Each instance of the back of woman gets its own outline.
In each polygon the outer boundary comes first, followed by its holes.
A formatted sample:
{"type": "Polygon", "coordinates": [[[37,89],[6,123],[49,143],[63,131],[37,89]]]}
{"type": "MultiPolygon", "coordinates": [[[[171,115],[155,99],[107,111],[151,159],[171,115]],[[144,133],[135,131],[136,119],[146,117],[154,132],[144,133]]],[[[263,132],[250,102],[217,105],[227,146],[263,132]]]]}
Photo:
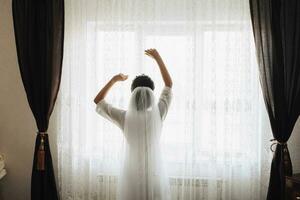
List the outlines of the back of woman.
{"type": "Polygon", "coordinates": [[[168,200],[169,190],[168,182],[164,172],[162,154],[160,150],[160,140],[162,121],[158,105],[155,100],[155,98],[151,89],[147,87],[136,87],[132,93],[128,109],[126,113],[124,133],[127,143],[125,152],[124,163],[120,177],[119,192],[119,199],[126,200],[153,199],[168,200]]]}
{"type": "Polygon", "coordinates": [[[160,140],[162,125],[168,111],[172,96],[171,88],[172,86],[172,80],[158,52],[154,49],[150,49],[145,51],[147,55],[155,59],[160,69],[165,85],[158,102],[156,102],[153,92],[154,88],[154,84],[150,77],[145,75],[137,76],[133,81],[131,88],[131,96],[128,109],[127,111],[116,108],[106,102],[104,98],[111,87],[117,82],[126,80],[128,76],[121,74],[114,76],[102,89],[95,98],[94,101],[97,105],[96,111],[101,115],[114,123],[123,131],[125,139],[124,153],[121,159],[121,170],[118,179],[118,191],[117,200],[170,200],[170,193],[168,179],[164,171],[164,164],[160,144],[160,140]]]}

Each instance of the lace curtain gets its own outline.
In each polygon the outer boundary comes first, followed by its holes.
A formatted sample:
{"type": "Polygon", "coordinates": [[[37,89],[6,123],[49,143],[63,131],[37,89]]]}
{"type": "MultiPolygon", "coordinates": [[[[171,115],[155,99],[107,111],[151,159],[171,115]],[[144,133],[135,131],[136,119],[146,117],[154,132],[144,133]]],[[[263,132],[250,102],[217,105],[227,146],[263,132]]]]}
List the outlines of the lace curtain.
{"type": "Polygon", "coordinates": [[[118,164],[123,137],[120,129],[113,124],[96,114],[93,98],[105,83],[114,75],[121,72],[129,75],[129,80],[115,85],[109,93],[107,101],[117,107],[126,109],[129,101],[131,80],[137,75],[143,73],[148,75],[154,80],[156,87],[155,92],[157,99],[164,85],[158,68],[154,62],[142,54],[145,48],[155,48],[160,52],[173,78],[173,100],[163,128],[162,144],[166,160],[172,198],[178,200],[220,199],[231,200],[249,200],[265,198],[271,152],[266,142],[271,136],[260,91],[248,0],[147,0],[143,1],[133,0],[114,1],[108,0],[65,0],[65,41],[63,74],[57,109],[58,153],[58,179],[61,199],[88,200],[86,199],[108,200],[115,199],[118,164]]]}

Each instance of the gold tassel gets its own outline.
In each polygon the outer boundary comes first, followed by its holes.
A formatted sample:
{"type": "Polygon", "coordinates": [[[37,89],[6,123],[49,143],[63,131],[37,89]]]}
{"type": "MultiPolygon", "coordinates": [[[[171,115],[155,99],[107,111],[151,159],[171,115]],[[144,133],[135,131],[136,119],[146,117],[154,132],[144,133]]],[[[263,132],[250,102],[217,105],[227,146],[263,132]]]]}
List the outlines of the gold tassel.
{"type": "Polygon", "coordinates": [[[39,148],[37,154],[37,170],[42,171],[46,170],[45,169],[45,152],[44,137],[45,136],[44,133],[40,133],[41,140],[40,143],[39,148]]]}

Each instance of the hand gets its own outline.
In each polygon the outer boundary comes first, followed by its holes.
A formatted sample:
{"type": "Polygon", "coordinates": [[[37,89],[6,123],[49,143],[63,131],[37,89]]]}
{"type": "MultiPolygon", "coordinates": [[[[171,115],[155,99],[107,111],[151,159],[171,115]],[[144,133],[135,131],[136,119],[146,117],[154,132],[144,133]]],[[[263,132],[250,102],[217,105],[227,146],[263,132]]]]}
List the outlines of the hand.
{"type": "Polygon", "coordinates": [[[128,77],[128,75],[125,75],[121,73],[116,75],[111,79],[116,82],[119,81],[125,81],[128,77]]]}
{"type": "Polygon", "coordinates": [[[156,58],[157,60],[160,56],[157,50],[153,48],[145,50],[145,54],[149,56],[150,57],[151,57],[156,60],[156,58]]]}

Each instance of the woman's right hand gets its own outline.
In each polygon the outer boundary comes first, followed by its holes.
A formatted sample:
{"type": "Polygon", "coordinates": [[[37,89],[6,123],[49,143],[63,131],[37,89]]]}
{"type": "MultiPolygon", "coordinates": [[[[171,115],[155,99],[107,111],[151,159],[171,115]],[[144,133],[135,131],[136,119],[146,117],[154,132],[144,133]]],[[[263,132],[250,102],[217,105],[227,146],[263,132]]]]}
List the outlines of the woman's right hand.
{"type": "Polygon", "coordinates": [[[146,55],[154,59],[154,60],[158,60],[156,59],[160,58],[160,56],[157,50],[153,48],[149,48],[151,49],[146,49],[145,52],[146,55]]]}
{"type": "Polygon", "coordinates": [[[121,73],[116,75],[111,79],[116,82],[119,81],[125,81],[128,77],[128,75],[125,75],[121,73]]]}

